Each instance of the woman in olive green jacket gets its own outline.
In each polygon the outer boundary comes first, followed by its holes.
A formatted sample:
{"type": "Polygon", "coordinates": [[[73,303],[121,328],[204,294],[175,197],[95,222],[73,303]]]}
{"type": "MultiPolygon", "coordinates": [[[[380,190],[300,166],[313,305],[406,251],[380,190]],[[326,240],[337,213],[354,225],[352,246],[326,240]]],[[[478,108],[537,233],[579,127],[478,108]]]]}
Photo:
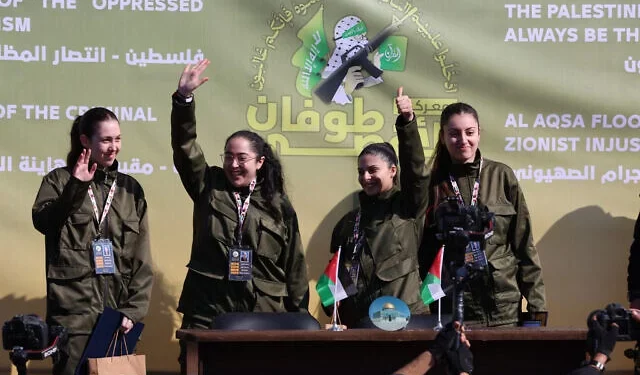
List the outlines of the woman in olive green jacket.
{"type": "MultiPolygon", "coordinates": [[[[187,65],[180,78],[178,89],[174,94],[171,121],[171,138],[174,162],[186,191],[194,202],[193,221],[193,239],[187,273],[177,311],[184,313],[182,328],[210,328],[216,316],[225,312],[307,312],[308,298],[308,280],[304,254],[301,242],[296,214],[284,191],[282,169],[270,146],[256,133],[248,131],[237,131],[227,139],[222,157],[222,168],[208,165],[201,148],[196,141],[195,101],[192,92],[208,79],[199,77],[209,64],[209,60],[204,59],[192,67],[187,65]]],[[[184,365],[184,344],[181,343],[180,365],[184,365]]]]}
{"type": "MultiPolygon", "coordinates": [[[[531,221],[524,197],[514,173],[507,165],[481,157],[479,148],[480,132],[478,114],[469,104],[455,103],[446,107],[441,114],[441,129],[432,162],[430,186],[430,202],[424,240],[420,250],[421,266],[428,268],[442,243],[436,239],[436,228],[435,213],[439,204],[451,197],[461,204],[486,208],[495,214],[495,223],[492,236],[486,240],[485,252],[488,264],[480,274],[466,285],[464,293],[464,319],[467,324],[477,323],[491,326],[512,325],[518,322],[522,297],[526,297],[529,312],[546,312],[545,292],[540,261],[532,238],[531,221]]],[[[453,258],[454,247],[444,247],[444,271],[453,258]]],[[[449,300],[441,304],[445,310],[449,310],[449,300]]]]}
{"type": "Polygon", "coordinates": [[[420,298],[421,282],[417,259],[417,252],[423,230],[424,216],[427,203],[427,181],[424,153],[410,99],[399,88],[396,100],[399,114],[396,123],[399,146],[400,174],[398,168],[398,159],[392,146],[387,143],[370,144],[363,149],[358,158],[358,179],[363,189],[359,194],[360,207],[344,216],[336,225],[333,231],[330,251],[335,252],[342,247],[340,263],[345,264],[357,287],[357,294],[340,302],[339,311],[341,322],[348,326],[366,325],[370,302],[381,296],[393,296],[405,301],[413,313],[421,313],[429,311],[420,298]],[[399,173],[401,188],[397,183],[399,173]]]}
{"type": "Polygon", "coordinates": [[[133,327],[133,323],[142,319],[147,313],[153,280],[147,216],[147,205],[142,188],[133,177],[119,172],[116,158],[121,146],[120,126],[114,113],[105,108],[96,107],[75,119],[71,132],[71,149],[67,157],[67,167],[55,169],[44,177],[32,210],[32,217],[35,228],[45,235],[46,254],[47,304],[47,324],[66,327],[69,335],[68,343],[62,347],[60,359],[54,365],[53,374],[70,375],[74,373],[89,336],[98,317],[106,306],[122,312],[121,329],[126,333],[133,327]],[[111,245],[114,267],[109,270],[109,252],[102,250],[106,243],[111,245]]]}

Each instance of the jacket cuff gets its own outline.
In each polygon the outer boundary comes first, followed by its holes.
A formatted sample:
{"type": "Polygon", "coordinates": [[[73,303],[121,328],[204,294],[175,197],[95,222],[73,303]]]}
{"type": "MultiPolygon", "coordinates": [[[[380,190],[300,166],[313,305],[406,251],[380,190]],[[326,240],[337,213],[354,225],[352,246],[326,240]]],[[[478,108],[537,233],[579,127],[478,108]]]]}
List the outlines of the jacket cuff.
{"type": "Polygon", "coordinates": [[[73,209],[78,209],[84,199],[91,181],[82,181],[71,175],[69,180],[63,190],[60,201],[65,203],[63,204],[75,208],[73,209]]]}
{"type": "Polygon", "coordinates": [[[189,107],[195,102],[193,93],[190,97],[186,97],[181,94],[176,90],[172,95],[172,101],[174,105],[178,105],[184,107],[189,107]]]}
{"type": "Polygon", "coordinates": [[[408,126],[412,124],[416,124],[417,127],[416,117],[415,112],[413,118],[411,121],[404,120],[406,119],[401,115],[398,115],[395,124],[396,128],[403,128],[408,126]]]}

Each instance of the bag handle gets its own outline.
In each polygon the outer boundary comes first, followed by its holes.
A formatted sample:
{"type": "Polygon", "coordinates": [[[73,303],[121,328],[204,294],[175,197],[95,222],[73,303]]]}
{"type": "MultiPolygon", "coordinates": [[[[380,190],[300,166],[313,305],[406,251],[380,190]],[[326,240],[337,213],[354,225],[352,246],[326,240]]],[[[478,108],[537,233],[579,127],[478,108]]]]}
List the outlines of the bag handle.
{"type": "MultiPolygon", "coordinates": [[[[125,351],[125,355],[129,355],[127,346],[125,334],[123,333],[121,336],[123,344],[124,344],[125,351]]],[[[120,353],[122,356],[122,346],[120,347],[121,351],[120,353]]]]}
{"type": "Polygon", "coordinates": [[[116,355],[115,354],[115,343],[117,339],[118,331],[116,331],[113,336],[111,341],[108,347],[106,352],[105,357],[109,357],[109,354],[111,350],[112,345],[113,347],[113,351],[111,355],[112,356],[116,355]]]}
{"type": "MultiPolygon", "coordinates": [[[[116,348],[118,341],[118,337],[121,329],[117,329],[113,336],[111,341],[107,349],[106,357],[113,357],[115,356],[116,348]]],[[[123,352],[127,355],[129,355],[126,341],[125,334],[123,334],[120,336],[124,346],[125,352],[123,352]]],[[[120,346],[120,356],[124,355],[123,354],[122,347],[122,343],[120,346]]]]}

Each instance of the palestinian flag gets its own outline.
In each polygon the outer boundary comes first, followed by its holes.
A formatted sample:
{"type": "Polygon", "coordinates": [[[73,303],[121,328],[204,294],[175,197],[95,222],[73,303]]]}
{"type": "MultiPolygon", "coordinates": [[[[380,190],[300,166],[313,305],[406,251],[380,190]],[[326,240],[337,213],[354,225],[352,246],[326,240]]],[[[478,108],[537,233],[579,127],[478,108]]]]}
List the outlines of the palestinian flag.
{"type": "Polygon", "coordinates": [[[421,291],[421,296],[425,305],[429,304],[445,296],[441,286],[441,278],[443,259],[444,244],[439,250],[431,266],[425,279],[422,284],[421,291]]]}
{"type": "Polygon", "coordinates": [[[352,295],[356,294],[357,290],[346,270],[339,262],[341,249],[339,249],[333,256],[328,265],[316,284],[316,289],[320,297],[322,304],[326,307],[331,305],[352,295]]]}

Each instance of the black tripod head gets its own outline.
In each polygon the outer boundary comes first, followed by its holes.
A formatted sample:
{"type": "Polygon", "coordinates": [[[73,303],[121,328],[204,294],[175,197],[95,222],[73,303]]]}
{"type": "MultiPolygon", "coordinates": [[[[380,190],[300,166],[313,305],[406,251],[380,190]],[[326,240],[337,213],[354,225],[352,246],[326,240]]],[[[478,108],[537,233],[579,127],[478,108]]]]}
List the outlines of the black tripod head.
{"type": "Polygon", "coordinates": [[[61,326],[48,326],[41,318],[34,314],[18,315],[3,324],[2,332],[4,349],[10,351],[9,355],[12,363],[16,366],[19,375],[26,375],[26,363],[30,360],[42,360],[51,356],[54,362],[58,359],[59,353],[59,346],[63,345],[67,339],[67,332],[65,328],[61,326]]]}
{"type": "Polygon", "coordinates": [[[439,204],[435,212],[437,231],[436,237],[444,243],[447,270],[454,283],[454,309],[453,319],[463,325],[464,314],[463,289],[464,285],[483,271],[488,265],[484,251],[486,239],[492,235],[495,221],[494,214],[488,211],[486,207],[464,205],[455,197],[448,197],[445,201],[439,204]]]}

